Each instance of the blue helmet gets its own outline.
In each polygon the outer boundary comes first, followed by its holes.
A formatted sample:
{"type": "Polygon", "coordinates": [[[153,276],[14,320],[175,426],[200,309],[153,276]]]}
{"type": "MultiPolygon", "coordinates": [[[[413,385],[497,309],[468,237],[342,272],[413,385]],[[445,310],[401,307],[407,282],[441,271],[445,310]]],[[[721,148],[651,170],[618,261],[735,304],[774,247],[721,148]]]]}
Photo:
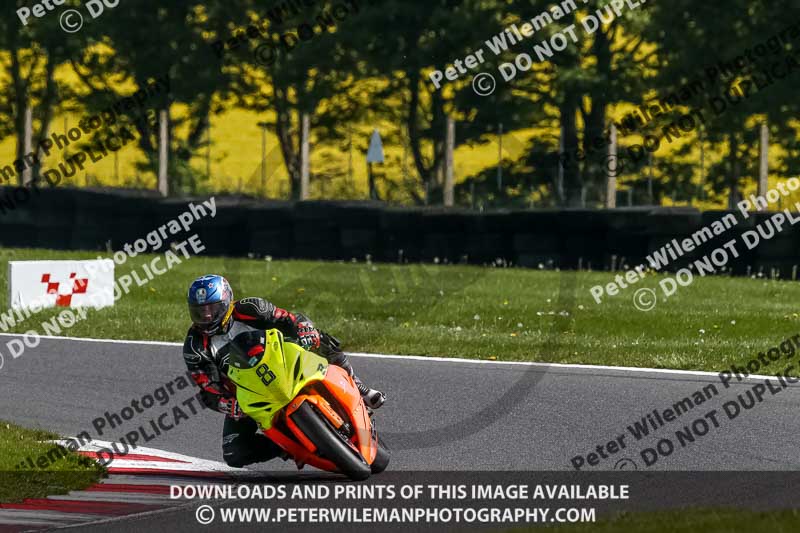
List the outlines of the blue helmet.
{"type": "Polygon", "coordinates": [[[188,292],[188,304],[190,316],[193,323],[199,330],[212,335],[221,331],[229,321],[233,303],[233,293],[229,283],[224,277],[217,275],[205,275],[193,281],[188,292]]]}

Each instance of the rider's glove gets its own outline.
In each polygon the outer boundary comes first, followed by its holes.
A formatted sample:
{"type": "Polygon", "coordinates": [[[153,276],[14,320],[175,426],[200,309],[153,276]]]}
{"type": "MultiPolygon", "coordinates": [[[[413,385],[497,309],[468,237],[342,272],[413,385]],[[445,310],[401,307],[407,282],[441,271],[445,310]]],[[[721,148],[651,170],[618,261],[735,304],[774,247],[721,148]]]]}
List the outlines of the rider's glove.
{"type": "Polygon", "coordinates": [[[217,410],[219,405],[219,401],[220,395],[210,392],[206,390],[201,390],[199,393],[199,398],[202,403],[205,407],[210,409],[217,410]]]}
{"type": "Polygon", "coordinates": [[[223,413],[232,418],[238,420],[244,417],[244,413],[242,412],[236,399],[232,397],[229,398],[221,397],[218,403],[218,411],[223,413]]]}
{"type": "Polygon", "coordinates": [[[304,349],[309,350],[320,348],[320,335],[318,330],[309,322],[298,322],[297,326],[298,338],[299,342],[304,349]]]}

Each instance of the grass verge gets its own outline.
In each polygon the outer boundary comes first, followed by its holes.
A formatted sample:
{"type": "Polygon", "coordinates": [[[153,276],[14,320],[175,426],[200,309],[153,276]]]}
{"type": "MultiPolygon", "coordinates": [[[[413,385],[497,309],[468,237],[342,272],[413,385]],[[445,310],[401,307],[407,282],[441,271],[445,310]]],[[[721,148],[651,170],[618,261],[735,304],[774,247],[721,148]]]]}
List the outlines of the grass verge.
{"type": "MultiPolygon", "coordinates": [[[[140,287],[136,285],[111,308],[91,312],[63,335],[182,342],[189,324],[184,302],[190,280],[206,272],[227,275],[237,297],[262,296],[280,306],[304,312],[322,328],[343,339],[346,350],[419,355],[706,370],[714,371],[745,362],[800,331],[797,301],[800,297],[800,284],[771,280],[721,277],[699,278],[666,301],[657,285],[662,277],[654,275],[598,305],[589,293],[590,286],[610,282],[614,275],[607,272],[585,273],[432,265],[395,265],[336,262],[285,261],[198,257],[188,260],[140,287]],[[637,310],[632,303],[635,291],[641,288],[652,288],[660,295],[657,305],[650,313],[637,310]]],[[[95,258],[97,253],[15,249],[2,249],[0,261],[16,260],[95,258]]],[[[41,323],[57,315],[57,310],[48,309],[6,330],[11,332],[42,331],[41,323]]],[[[138,256],[116,270],[116,277],[133,270],[146,279],[141,265],[155,256],[138,256]]],[[[7,290],[7,268],[0,263],[0,291],[7,290]]],[[[773,373],[783,368],[783,361],[777,362],[760,373],[773,373]]]]}
{"type": "Polygon", "coordinates": [[[92,460],[71,452],[65,448],[46,442],[59,437],[48,432],[24,429],[14,425],[0,421],[0,475],[3,479],[0,483],[0,502],[5,503],[19,501],[28,498],[40,498],[55,494],[62,494],[88,486],[100,480],[105,474],[105,469],[92,460]]]}

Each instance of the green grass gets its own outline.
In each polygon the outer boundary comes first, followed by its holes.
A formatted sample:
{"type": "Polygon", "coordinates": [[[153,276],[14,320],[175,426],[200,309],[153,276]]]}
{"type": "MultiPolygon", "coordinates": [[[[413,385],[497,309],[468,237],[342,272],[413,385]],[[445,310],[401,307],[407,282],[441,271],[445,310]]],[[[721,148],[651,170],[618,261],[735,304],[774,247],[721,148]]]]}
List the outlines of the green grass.
{"type": "MultiPolygon", "coordinates": [[[[692,533],[696,532],[711,533],[746,533],[757,532],[788,533],[797,531],[800,520],[800,511],[792,510],[765,512],[758,512],[738,510],[708,510],[694,509],[666,512],[621,514],[615,518],[592,523],[561,525],[546,529],[560,533],[692,533]]],[[[515,533],[541,531],[541,528],[513,529],[515,533]]]]}
{"type": "Polygon", "coordinates": [[[58,437],[48,432],[24,429],[8,423],[0,422],[0,502],[9,502],[20,501],[27,498],[39,498],[55,494],[60,494],[83,488],[97,482],[105,474],[105,470],[91,459],[69,452],[63,455],[66,449],[47,442],[58,437]],[[34,463],[32,468],[28,462],[28,458],[34,463]],[[24,462],[25,468],[19,468],[24,462]],[[41,461],[40,466],[35,465],[41,461]]]}
{"type": "MultiPolygon", "coordinates": [[[[307,313],[317,325],[341,338],[347,350],[419,355],[710,370],[720,370],[734,363],[741,364],[800,331],[799,301],[800,283],[724,277],[700,278],[648,313],[637,311],[631,302],[636,288],[656,288],[661,276],[652,276],[598,306],[590,296],[589,287],[611,281],[611,272],[582,273],[454,266],[373,264],[340,262],[277,261],[207,257],[195,257],[122,297],[113,308],[89,312],[87,319],[78,323],[65,335],[125,339],[143,339],[182,342],[189,324],[185,304],[185,292],[192,278],[210,271],[228,276],[237,297],[262,296],[281,306],[307,313]]],[[[96,258],[96,253],[0,249],[0,263],[12,259],[96,258]]],[[[35,329],[41,333],[40,323],[57,313],[47,309],[12,330],[18,332],[35,329]]],[[[134,268],[143,273],[141,255],[116,270],[116,278],[134,268]]],[[[0,264],[0,291],[5,291],[7,268],[0,264]]],[[[776,372],[784,366],[783,359],[761,372],[776,372]]]]}

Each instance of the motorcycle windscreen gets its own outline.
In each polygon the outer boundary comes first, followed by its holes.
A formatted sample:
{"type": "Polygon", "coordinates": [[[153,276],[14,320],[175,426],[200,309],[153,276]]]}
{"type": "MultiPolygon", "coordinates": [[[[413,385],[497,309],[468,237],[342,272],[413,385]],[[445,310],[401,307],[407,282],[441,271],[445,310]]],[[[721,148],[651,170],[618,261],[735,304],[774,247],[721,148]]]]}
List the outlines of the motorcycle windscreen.
{"type": "Polygon", "coordinates": [[[283,336],[277,329],[267,330],[262,353],[252,353],[253,358],[260,355],[260,359],[248,368],[239,368],[229,365],[228,376],[237,386],[237,400],[243,412],[255,420],[263,430],[269,429],[276,414],[293,400],[305,386],[314,381],[324,380],[328,365],[325,359],[304,349],[296,344],[284,342],[283,336]]]}

